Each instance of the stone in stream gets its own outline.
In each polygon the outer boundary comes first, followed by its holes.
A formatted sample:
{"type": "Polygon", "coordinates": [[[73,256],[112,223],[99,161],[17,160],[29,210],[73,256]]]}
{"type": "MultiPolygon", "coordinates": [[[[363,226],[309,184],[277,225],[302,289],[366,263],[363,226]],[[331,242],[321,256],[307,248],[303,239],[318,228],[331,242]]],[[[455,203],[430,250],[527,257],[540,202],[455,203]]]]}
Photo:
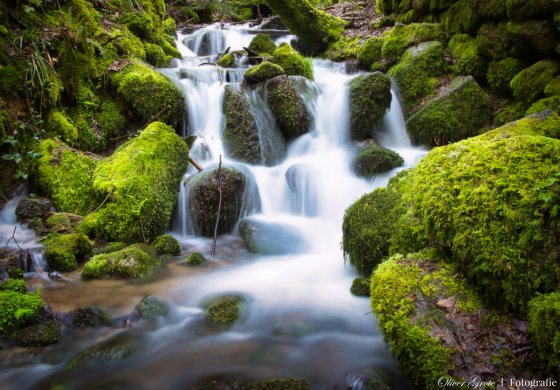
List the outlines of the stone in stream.
{"type": "Polygon", "coordinates": [[[51,319],[41,323],[18,329],[16,333],[16,341],[17,345],[25,347],[41,347],[58,343],[60,340],[60,332],[58,324],[55,320],[51,319]]]}
{"type": "Polygon", "coordinates": [[[111,317],[107,310],[101,307],[97,306],[87,306],[76,309],[74,312],[73,325],[77,328],[97,327],[107,325],[109,325],[111,321],[111,317]]]}
{"type": "Polygon", "coordinates": [[[175,256],[181,254],[181,247],[178,241],[173,237],[167,234],[158,237],[152,242],[152,246],[156,251],[158,255],[164,255],[175,256]]]}
{"type": "Polygon", "coordinates": [[[27,219],[40,218],[44,216],[51,211],[52,207],[53,209],[51,202],[46,198],[27,198],[20,201],[16,208],[15,212],[17,216],[23,218],[27,219]]]}
{"type": "Polygon", "coordinates": [[[263,221],[251,218],[245,218],[239,224],[239,232],[249,250],[255,253],[271,255],[280,255],[300,253],[306,250],[308,246],[306,242],[302,239],[301,234],[295,228],[277,223],[263,221]]]}
{"type": "Polygon", "coordinates": [[[206,302],[202,303],[206,310],[206,315],[209,320],[218,325],[232,325],[239,320],[246,309],[247,304],[247,300],[244,296],[237,294],[226,294],[208,299],[206,302]]]}
{"type": "Polygon", "coordinates": [[[134,311],[142,317],[150,318],[154,318],[167,315],[169,308],[167,304],[158,297],[153,295],[151,296],[146,296],[137,304],[134,311]]]}
{"type": "Polygon", "coordinates": [[[383,173],[400,166],[404,164],[403,158],[397,153],[391,150],[378,145],[374,145],[360,148],[358,153],[353,160],[353,168],[357,175],[367,178],[371,178],[378,174],[383,173]]]}
{"type": "Polygon", "coordinates": [[[94,256],[91,260],[86,263],[82,272],[82,279],[91,279],[108,277],[112,277],[125,279],[146,277],[151,275],[160,267],[160,261],[155,250],[146,244],[134,244],[115,252],[94,256]]]}

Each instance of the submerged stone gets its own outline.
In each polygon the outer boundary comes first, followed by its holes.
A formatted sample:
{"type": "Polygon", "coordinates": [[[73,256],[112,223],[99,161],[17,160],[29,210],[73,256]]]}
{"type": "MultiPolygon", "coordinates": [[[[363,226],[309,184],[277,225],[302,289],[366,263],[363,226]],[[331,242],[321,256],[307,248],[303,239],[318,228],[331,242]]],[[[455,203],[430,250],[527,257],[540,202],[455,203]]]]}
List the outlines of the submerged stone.
{"type": "Polygon", "coordinates": [[[277,223],[258,220],[259,219],[245,218],[239,222],[239,230],[240,234],[250,251],[261,254],[276,255],[294,254],[303,252],[309,247],[299,232],[295,228],[277,223]]]}
{"type": "Polygon", "coordinates": [[[16,334],[16,341],[17,345],[25,347],[42,347],[60,342],[61,337],[58,324],[54,319],[44,321],[40,324],[34,325],[19,329],[16,334]]]}
{"type": "Polygon", "coordinates": [[[246,298],[240,295],[234,294],[227,294],[209,300],[206,304],[206,313],[207,317],[216,324],[230,326],[239,320],[245,309],[247,302],[246,298]]]}
{"type": "Polygon", "coordinates": [[[74,318],[73,323],[76,328],[97,327],[102,326],[109,325],[111,320],[111,316],[106,309],[96,306],[87,306],[79,308],[74,311],[74,318]]]}
{"type": "Polygon", "coordinates": [[[150,318],[154,318],[167,315],[169,308],[167,304],[158,297],[153,295],[151,296],[146,296],[136,305],[135,310],[140,316],[150,318]]]}

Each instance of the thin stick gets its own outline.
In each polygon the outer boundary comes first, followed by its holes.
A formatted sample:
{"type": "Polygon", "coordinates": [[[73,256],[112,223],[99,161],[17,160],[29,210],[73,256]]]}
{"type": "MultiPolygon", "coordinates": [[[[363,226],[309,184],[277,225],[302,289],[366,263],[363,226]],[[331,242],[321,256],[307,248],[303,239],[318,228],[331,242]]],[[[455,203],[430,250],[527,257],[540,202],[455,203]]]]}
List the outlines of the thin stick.
{"type": "Polygon", "coordinates": [[[112,191],[110,191],[107,195],[106,197],[100,205],[94,210],[91,212],[93,213],[97,212],[106,202],[109,198],[112,193],[112,191]]]}
{"type": "Polygon", "coordinates": [[[205,169],[199,165],[196,161],[191,158],[189,158],[189,162],[200,172],[201,172],[205,169]]]}
{"type": "Polygon", "coordinates": [[[10,242],[10,241],[14,240],[15,243],[19,249],[20,250],[22,251],[23,250],[20,246],[15,237],[15,235],[17,228],[17,224],[15,227],[14,225],[14,230],[12,235],[10,239],[6,242],[6,244],[5,248],[7,248],[10,242]]]}
{"type": "Polygon", "coordinates": [[[215,256],[217,237],[221,211],[222,203],[222,177],[221,172],[222,160],[222,156],[220,153],[220,157],[218,171],[218,183],[219,199],[217,216],[215,225],[213,242],[211,254],[211,258],[214,258],[215,256]]]}

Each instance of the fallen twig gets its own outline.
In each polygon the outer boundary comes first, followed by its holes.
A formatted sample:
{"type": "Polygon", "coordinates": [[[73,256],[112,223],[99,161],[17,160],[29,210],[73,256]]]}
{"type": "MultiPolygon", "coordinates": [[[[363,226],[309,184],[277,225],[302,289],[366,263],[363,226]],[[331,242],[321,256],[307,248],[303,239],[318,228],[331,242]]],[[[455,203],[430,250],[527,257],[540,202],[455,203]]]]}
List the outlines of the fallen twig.
{"type": "Polygon", "coordinates": [[[17,224],[15,227],[14,225],[14,230],[12,235],[10,239],[6,242],[6,244],[5,248],[7,248],[10,242],[13,240],[19,249],[19,250],[23,250],[20,246],[15,237],[15,235],[17,228],[17,224]]]}
{"type": "Polygon", "coordinates": [[[189,162],[200,172],[201,172],[205,169],[203,167],[199,165],[196,161],[191,158],[189,158],[189,162]]]}

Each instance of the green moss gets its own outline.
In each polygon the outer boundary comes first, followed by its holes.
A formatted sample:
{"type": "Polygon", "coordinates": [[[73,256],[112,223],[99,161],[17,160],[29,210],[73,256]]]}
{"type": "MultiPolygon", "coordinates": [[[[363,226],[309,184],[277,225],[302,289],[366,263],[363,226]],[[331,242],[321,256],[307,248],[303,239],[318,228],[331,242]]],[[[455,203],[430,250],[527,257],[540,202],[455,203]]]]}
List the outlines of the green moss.
{"type": "Polygon", "coordinates": [[[27,325],[37,318],[43,309],[43,305],[39,294],[35,293],[23,293],[15,291],[10,291],[4,290],[0,292],[0,334],[5,333],[9,333],[18,328],[27,325]]]}
{"type": "Polygon", "coordinates": [[[96,345],[94,345],[82,351],[70,361],[66,367],[67,370],[83,367],[89,367],[105,363],[119,361],[126,359],[136,352],[140,347],[140,341],[136,335],[128,332],[120,333],[113,337],[96,345]]]}
{"type": "Polygon", "coordinates": [[[77,129],[68,119],[62,112],[56,110],[51,112],[49,119],[49,123],[48,127],[50,132],[54,133],[56,135],[60,136],[63,141],[74,145],[77,143],[79,134],[77,129]]]}
{"type": "Polygon", "coordinates": [[[175,238],[171,236],[166,234],[158,237],[152,242],[152,247],[156,250],[158,255],[170,255],[174,256],[181,253],[181,247],[178,242],[175,238]]]}
{"type": "Polygon", "coordinates": [[[342,248],[349,261],[358,271],[361,275],[368,277],[372,271],[389,253],[389,242],[395,221],[394,209],[399,201],[398,193],[382,188],[363,196],[346,210],[342,227],[343,235],[342,248]]]}
{"type": "Polygon", "coordinates": [[[350,98],[350,135],[353,140],[363,140],[371,138],[372,133],[381,122],[386,112],[390,105],[392,99],[390,90],[391,86],[391,79],[387,76],[379,72],[370,74],[360,75],[354,78],[350,83],[349,100],[350,98]]]}
{"type": "Polygon", "coordinates": [[[268,34],[258,33],[252,40],[249,45],[249,49],[258,53],[264,56],[268,56],[272,55],[277,48],[276,44],[272,40],[268,34]]]}
{"type": "Polygon", "coordinates": [[[389,73],[395,80],[399,88],[400,96],[406,118],[409,116],[425,97],[435,94],[436,90],[437,80],[435,77],[443,73],[445,69],[445,52],[442,44],[433,40],[432,42],[425,42],[417,46],[407,49],[400,62],[390,69],[389,73]]]}
{"type": "Polygon", "coordinates": [[[260,64],[247,70],[244,75],[244,82],[250,85],[257,84],[286,73],[282,67],[273,63],[265,61],[260,64]]]}
{"type": "Polygon", "coordinates": [[[69,230],[72,228],[72,224],[69,218],[68,213],[56,213],[48,217],[45,221],[45,226],[52,229],[55,228],[59,229],[60,228],[67,230],[69,230]]]}
{"type": "Polygon", "coordinates": [[[488,97],[471,76],[456,78],[441,96],[430,101],[408,119],[406,123],[408,131],[414,142],[423,144],[440,145],[457,141],[475,135],[490,121],[492,113],[492,106],[488,97]]]}
{"type": "Polygon", "coordinates": [[[510,81],[524,68],[523,63],[519,58],[508,57],[501,60],[491,62],[488,68],[487,79],[489,86],[495,91],[505,93],[510,92],[510,81]]]}
{"type": "Polygon", "coordinates": [[[207,307],[206,312],[207,315],[214,323],[222,325],[232,325],[238,321],[243,312],[246,302],[245,298],[239,295],[229,294],[218,297],[211,301],[207,307]]]}
{"type": "Polygon", "coordinates": [[[333,61],[344,61],[353,60],[357,58],[358,53],[358,49],[360,46],[360,37],[341,37],[339,40],[329,45],[327,50],[324,55],[327,58],[333,61]]]}
{"type": "Polygon", "coordinates": [[[111,78],[117,89],[118,94],[130,105],[143,121],[149,120],[153,116],[158,115],[157,120],[164,122],[172,126],[177,126],[182,117],[184,102],[184,97],[179,89],[165,77],[153,69],[141,63],[136,63],[127,66],[119,72],[112,75],[111,78]]]}
{"type": "Polygon", "coordinates": [[[39,324],[26,327],[18,330],[16,334],[16,341],[17,345],[25,347],[43,347],[60,342],[61,337],[57,321],[51,319],[39,324]]]}
{"type": "Polygon", "coordinates": [[[169,310],[168,305],[156,296],[144,296],[135,308],[135,311],[143,317],[154,318],[167,315],[169,310]]]}
{"type": "Polygon", "coordinates": [[[556,28],[552,20],[527,20],[529,21],[517,22],[509,21],[507,24],[507,31],[511,36],[515,40],[530,48],[535,53],[541,56],[549,56],[554,54],[555,47],[556,43],[554,38],[556,35],[556,28]]]}
{"type": "Polygon", "coordinates": [[[383,57],[382,54],[382,50],[384,39],[380,37],[371,37],[366,39],[362,45],[358,49],[357,54],[357,58],[360,64],[367,69],[371,69],[372,65],[373,65],[381,61],[383,57]]]}
{"type": "Polygon", "coordinates": [[[480,24],[489,20],[498,20],[505,19],[506,10],[504,0],[459,0],[449,8],[450,9],[441,15],[442,23],[450,34],[465,33],[471,34],[475,33],[480,24]]]}
{"type": "Polygon", "coordinates": [[[554,78],[560,71],[560,63],[550,60],[542,60],[538,62],[518,73],[511,81],[510,86],[516,99],[523,102],[529,103],[534,101],[543,94],[545,86],[554,79],[554,78]]]}
{"type": "Polygon", "coordinates": [[[235,58],[233,54],[231,53],[227,53],[219,59],[216,63],[219,66],[225,68],[233,67],[235,63],[235,58]]]}
{"type": "Polygon", "coordinates": [[[523,20],[529,18],[548,17],[555,12],[560,10],[560,7],[557,2],[548,0],[506,0],[507,13],[510,18],[517,20],[523,20]]]}
{"type": "Polygon", "coordinates": [[[551,110],[560,115],[560,95],[556,95],[558,96],[553,96],[541,99],[537,101],[530,106],[525,113],[525,115],[529,115],[542,112],[547,110],[551,110]]]}
{"type": "Polygon", "coordinates": [[[498,127],[521,118],[525,116],[526,108],[524,104],[518,102],[518,103],[509,104],[498,110],[495,115],[494,122],[494,127],[498,127]]]}
{"type": "Polygon", "coordinates": [[[457,69],[459,74],[466,75],[471,75],[479,79],[484,79],[488,65],[485,59],[479,55],[476,43],[476,39],[466,34],[456,34],[451,39],[449,43],[449,48],[453,56],[456,60],[457,69]]]}
{"type": "Polygon", "coordinates": [[[383,34],[382,56],[387,62],[392,63],[396,62],[406,50],[408,47],[416,45],[423,42],[432,41],[444,42],[444,39],[440,24],[424,23],[413,23],[408,25],[397,25],[383,34]]]}
{"type": "Polygon", "coordinates": [[[118,251],[127,247],[126,243],[120,242],[111,242],[103,246],[94,248],[94,252],[93,250],[94,255],[111,253],[114,252],[118,251]]]}
{"type": "Polygon", "coordinates": [[[545,96],[550,97],[560,95],[560,76],[556,76],[555,78],[546,85],[544,90],[545,96]]]}
{"type": "Polygon", "coordinates": [[[533,337],[535,348],[537,355],[546,368],[546,369],[560,373],[560,291],[546,295],[539,295],[529,302],[529,330],[533,337]]]}
{"type": "Polygon", "coordinates": [[[383,173],[400,166],[404,164],[404,161],[399,154],[391,150],[379,146],[375,146],[364,150],[359,153],[354,157],[353,162],[354,171],[360,176],[368,178],[371,178],[378,174],[383,173]]]}
{"type": "Polygon", "coordinates": [[[195,252],[196,253],[191,253],[185,260],[186,264],[189,265],[202,265],[206,263],[206,259],[205,258],[202,254],[195,252]]]}
{"type": "Polygon", "coordinates": [[[350,291],[353,295],[357,296],[368,297],[370,296],[370,280],[362,277],[359,277],[354,279],[351,286],[350,291]]]}
{"type": "Polygon", "coordinates": [[[113,277],[126,279],[135,278],[141,278],[151,276],[159,267],[160,263],[158,259],[141,247],[132,245],[121,250],[114,252],[95,256],[85,264],[82,274],[82,278],[87,279],[92,279],[106,277],[113,277]]]}
{"type": "Polygon", "coordinates": [[[507,26],[505,22],[499,23],[488,23],[483,25],[479,30],[477,36],[477,47],[479,53],[494,60],[506,58],[514,54],[514,43],[513,39],[507,30],[507,26]]]}
{"type": "Polygon", "coordinates": [[[168,17],[164,20],[163,25],[163,27],[164,33],[170,36],[175,36],[177,28],[177,27],[176,23],[174,19],[170,17],[168,17]]]}
{"type": "Polygon", "coordinates": [[[52,139],[42,141],[38,150],[43,156],[39,159],[37,176],[38,182],[45,192],[49,194],[53,203],[58,210],[82,215],[86,214],[101,203],[92,189],[92,178],[96,163],[93,158],[69,147],[63,143],[52,139]]]}
{"type": "Polygon", "coordinates": [[[10,291],[17,292],[23,294],[27,293],[27,289],[26,282],[22,279],[13,279],[11,278],[1,284],[0,285],[0,291],[10,291]]]}
{"type": "Polygon", "coordinates": [[[278,65],[289,75],[299,75],[307,78],[313,80],[312,60],[304,57],[295,50],[287,43],[282,43],[274,52],[272,62],[278,65]]]}
{"type": "Polygon", "coordinates": [[[136,137],[123,144],[109,157],[98,164],[93,176],[93,187],[100,194],[109,200],[98,212],[96,217],[97,229],[102,231],[103,237],[110,240],[128,242],[151,240],[164,232],[168,227],[176,197],[175,193],[180,180],[188,164],[188,148],[183,140],[168,126],[160,122],[153,122],[136,137]]]}
{"type": "Polygon", "coordinates": [[[167,57],[162,47],[156,44],[148,43],[144,44],[146,55],[146,60],[152,65],[156,67],[164,67],[167,63],[167,57]]]}
{"type": "Polygon", "coordinates": [[[54,270],[65,272],[75,270],[78,265],[78,261],[83,260],[92,254],[93,245],[85,234],[79,234],[56,235],[44,241],[46,258],[50,268],[54,270]]]}

